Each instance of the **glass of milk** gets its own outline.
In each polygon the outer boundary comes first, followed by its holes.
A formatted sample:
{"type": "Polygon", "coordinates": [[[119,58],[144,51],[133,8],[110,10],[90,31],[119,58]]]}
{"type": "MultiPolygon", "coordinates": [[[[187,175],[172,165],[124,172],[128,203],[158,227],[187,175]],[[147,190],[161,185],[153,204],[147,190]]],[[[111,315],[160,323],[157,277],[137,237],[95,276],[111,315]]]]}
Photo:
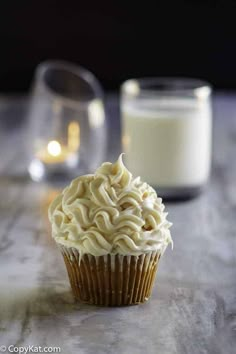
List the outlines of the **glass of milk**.
{"type": "Polygon", "coordinates": [[[125,158],[127,166],[134,174],[158,189],[160,196],[172,198],[183,198],[192,197],[200,193],[206,185],[209,178],[211,165],[212,125],[211,96],[211,88],[209,84],[197,79],[160,78],[130,79],[121,86],[122,140],[123,150],[126,154],[125,158]]]}

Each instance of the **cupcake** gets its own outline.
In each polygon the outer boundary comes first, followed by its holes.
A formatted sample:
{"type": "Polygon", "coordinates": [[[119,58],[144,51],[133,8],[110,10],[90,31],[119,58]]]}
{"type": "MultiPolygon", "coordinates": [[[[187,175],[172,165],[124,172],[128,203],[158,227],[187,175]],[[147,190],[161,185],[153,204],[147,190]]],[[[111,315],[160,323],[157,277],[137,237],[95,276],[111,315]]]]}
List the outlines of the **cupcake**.
{"type": "Polygon", "coordinates": [[[142,303],[148,300],[151,294],[159,261],[167,246],[172,241],[169,229],[172,224],[166,220],[167,214],[161,198],[158,198],[154,189],[146,183],[141,181],[139,177],[134,178],[124,165],[121,154],[114,164],[108,162],[104,163],[96,170],[95,174],[90,174],[78,177],[52,202],[49,208],[49,219],[52,225],[52,235],[63,255],[73,293],[76,299],[83,302],[98,305],[113,306],[130,305],[142,303]]]}

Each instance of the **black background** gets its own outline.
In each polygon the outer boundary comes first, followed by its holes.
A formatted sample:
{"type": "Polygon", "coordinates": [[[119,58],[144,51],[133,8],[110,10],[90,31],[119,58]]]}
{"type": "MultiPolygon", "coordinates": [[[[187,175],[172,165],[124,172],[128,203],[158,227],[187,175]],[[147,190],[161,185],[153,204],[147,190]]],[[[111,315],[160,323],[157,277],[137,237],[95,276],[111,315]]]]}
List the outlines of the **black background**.
{"type": "Polygon", "coordinates": [[[210,81],[216,88],[227,89],[236,89],[236,1],[166,1],[151,3],[145,0],[133,2],[111,1],[104,2],[98,1],[42,1],[0,0],[0,92],[26,91],[29,87],[36,65],[46,59],[65,59],[79,64],[90,70],[99,78],[106,89],[118,89],[121,82],[129,77],[152,76],[176,76],[199,77],[210,81]]]}

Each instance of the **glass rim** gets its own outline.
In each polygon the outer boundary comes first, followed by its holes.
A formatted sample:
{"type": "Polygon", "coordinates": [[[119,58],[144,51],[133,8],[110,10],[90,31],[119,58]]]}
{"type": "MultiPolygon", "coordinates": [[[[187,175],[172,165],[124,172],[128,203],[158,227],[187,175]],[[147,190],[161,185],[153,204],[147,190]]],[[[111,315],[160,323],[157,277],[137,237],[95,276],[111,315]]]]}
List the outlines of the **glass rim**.
{"type": "Polygon", "coordinates": [[[210,83],[204,80],[196,78],[182,77],[142,77],[140,78],[132,78],[127,80],[123,82],[121,86],[121,90],[122,94],[126,94],[132,96],[155,96],[159,94],[174,95],[180,95],[193,94],[197,97],[207,97],[211,95],[212,91],[212,87],[210,83]]]}
{"type": "Polygon", "coordinates": [[[71,98],[64,95],[58,92],[52,88],[46,83],[45,76],[46,72],[51,69],[59,69],[64,70],[70,73],[83,80],[89,84],[91,88],[91,90],[94,94],[94,99],[99,99],[103,100],[103,90],[99,82],[93,73],[81,66],[67,61],[61,60],[47,60],[40,63],[36,68],[35,75],[35,79],[36,83],[42,85],[46,92],[52,96],[63,99],[63,101],[68,103],[74,106],[81,106],[85,105],[86,106],[91,103],[92,99],[84,100],[71,98]]]}

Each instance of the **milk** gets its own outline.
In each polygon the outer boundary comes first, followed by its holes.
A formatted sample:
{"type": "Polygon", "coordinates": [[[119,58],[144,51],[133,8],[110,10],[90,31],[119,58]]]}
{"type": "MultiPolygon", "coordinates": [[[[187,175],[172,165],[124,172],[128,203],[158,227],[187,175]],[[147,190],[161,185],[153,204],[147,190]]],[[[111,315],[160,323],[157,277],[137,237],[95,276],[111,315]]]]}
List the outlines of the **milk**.
{"type": "Polygon", "coordinates": [[[145,99],[122,103],[122,132],[123,149],[126,154],[125,156],[127,167],[132,171],[133,175],[140,176],[145,181],[158,188],[168,189],[189,188],[194,188],[204,185],[207,181],[210,173],[211,157],[211,141],[212,121],[210,104],[204,100],[203,102],[188,98],[184,99],[166,98],[157,100],[153,99],[145,99]]]}

